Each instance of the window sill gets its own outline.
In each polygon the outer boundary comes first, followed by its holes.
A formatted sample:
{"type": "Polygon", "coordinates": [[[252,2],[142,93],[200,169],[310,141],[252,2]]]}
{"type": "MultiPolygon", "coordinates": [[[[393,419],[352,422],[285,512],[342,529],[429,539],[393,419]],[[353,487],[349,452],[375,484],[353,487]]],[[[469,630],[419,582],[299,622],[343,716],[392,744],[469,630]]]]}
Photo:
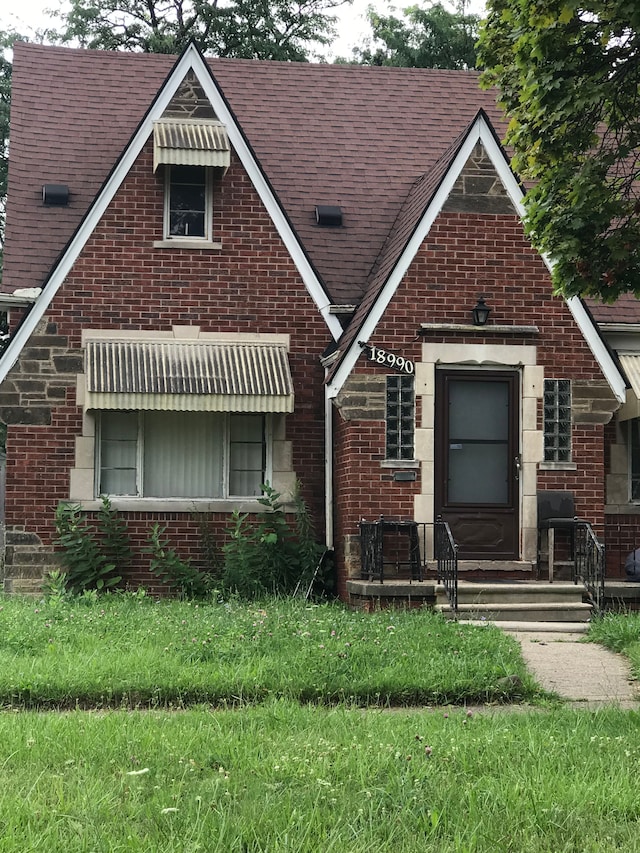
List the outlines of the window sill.
{"type": "Polygon", "coordinates": [[[420,462],[414,459],[412,460],[394,460],[386,459],[380,463],[382,468],[387,468],[391,469],[395,468],[412,469],[420,467],[420,462]]]}
{"type": "Polygon", "coordinates": [[[539,463],[539,470],[564,471],[573,471],[577,470],[577,463],[571,462],[558,462],[547,461],[539,463]]]}
{"type": "Polygon", "coordinates": [[[636,503],[630,503],[626,504],[605,504],[604,511],[605,516],[608,515],[640,515],[640,504],[636,503]]]}
{"type": "MultiPolygon", "coordinates": [[[[207,513],[211,512],[230,513],[236,510],[240,512],[264,512],[264,506],[255,498],[217,499],[137,498],[121,497],[110,496],[111,506],[116,510],[122,512],[153,512],[160,513],[171,512],[194,513],[207,513]]],[[[102,507],[102,502],[98,500],[83,500],[78,502],[82,509],[89,511],[98,510],[102,507]]],[[[285,505],[287,511],[292,508],[285,505]]]]}
{"type": "Polygon", "coordinates": [[[202,239],[174,238],[172,239],[166,239],[153,242],[153,248],[187,249],[214,250],[218,250],[222,249],[222,243],[210,241],[202,239]]]}

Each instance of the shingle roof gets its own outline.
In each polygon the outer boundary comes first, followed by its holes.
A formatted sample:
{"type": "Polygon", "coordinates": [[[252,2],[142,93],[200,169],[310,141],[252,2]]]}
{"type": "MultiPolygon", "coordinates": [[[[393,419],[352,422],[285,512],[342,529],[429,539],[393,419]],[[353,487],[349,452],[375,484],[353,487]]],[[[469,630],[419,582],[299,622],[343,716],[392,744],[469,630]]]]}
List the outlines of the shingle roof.
{"type": "MultiPolygon", "coordinates": [[[[493,93],[480,90],[476,72],[388,68],[214,59],[208,62],[215,78],[334,303],[357,303],[362,299],[371,271],[414,184],[433,168],[482,107],[500,131],[504,125],[493,93]],[[323,228],[314,223],[315,204],[340,204],[344,213],[343,228],[323,228]]],[[[171,70],[176,58],[162,55],[91,51],[19,43],[14,50],[11,144],[4,288],[41,286],[52,264],[65,246],[171,70]],[[68,207],[43,207],[40,190],[44,183],[69,184],[72,199],[68,207]]]]}

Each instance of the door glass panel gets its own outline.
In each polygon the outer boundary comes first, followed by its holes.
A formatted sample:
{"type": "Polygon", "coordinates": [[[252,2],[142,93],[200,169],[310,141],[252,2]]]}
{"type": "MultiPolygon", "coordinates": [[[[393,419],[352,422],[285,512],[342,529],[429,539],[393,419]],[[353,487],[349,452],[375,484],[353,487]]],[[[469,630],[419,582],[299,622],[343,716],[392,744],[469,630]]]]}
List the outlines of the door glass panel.
{"type": "Polygon", "coordinates": [[[449,384],[448,496],[448,501],[454,503],[493,504],[507,504],[509,499],[509,386],[507,381],[460,380],[452,379],[449,384]]]}

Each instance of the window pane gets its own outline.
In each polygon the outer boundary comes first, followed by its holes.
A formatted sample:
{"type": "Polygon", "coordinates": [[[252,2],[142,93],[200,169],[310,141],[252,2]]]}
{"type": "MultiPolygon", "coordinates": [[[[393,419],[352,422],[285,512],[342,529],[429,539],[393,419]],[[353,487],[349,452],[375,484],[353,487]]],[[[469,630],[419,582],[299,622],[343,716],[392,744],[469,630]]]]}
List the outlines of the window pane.
{"type": "Polygon", "coordinates": [[[400,375],[389,375],[386,380],[386,458],[391,460],[396,459],[413,459],[415,451],[414,444],[415,411],[414,381],[412,376],[400,375]]]}
{"type": "Polygon", "coordinates": [[[188,167],[172,166],[170,174],[169,217],[169,232],[170,236],[206,237],[206,174],[205,167],[188,167]]]}
{"type": "Polygon", "coordinates": [[[145,414],[144,427],[144,496],[149,497],[215,498],[223,497],[223,461],[224,415],[211,413],[154,412],[145,414]]]}
{"type": "Polygon", "coordinates": [[[101,463],[99,485],[99,493],[110,495],[138,495],[136,470],[137,458],[138,414],[134,412],[112,412],[104,411],[100,419],[100,455],[101,463]]]}
{"type": "Polygon", "coordinates": [[[544,461],[571,462],[571,391],[570,380],[544,379],[544,461]]]}
{"type": "Polygon", "coordinates": [[[264,417],[260,415],[230,415],[230,453],[229,476],[229,494],[233,496],[259,496],[262,492],[262,486],[265,481],[265,424],[264,417]]]}
{"type": "Polygon", "coordinates": [[[630,499],[633,501],[640,501],[640,419],[636,418],[629,421],[630,455],[630,499]]]}

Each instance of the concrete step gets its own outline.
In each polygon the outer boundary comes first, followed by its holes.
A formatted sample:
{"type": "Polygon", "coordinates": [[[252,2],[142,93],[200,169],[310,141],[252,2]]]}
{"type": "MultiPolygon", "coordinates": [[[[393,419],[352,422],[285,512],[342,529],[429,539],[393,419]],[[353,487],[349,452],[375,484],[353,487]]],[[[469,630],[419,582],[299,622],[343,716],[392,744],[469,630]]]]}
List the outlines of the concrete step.
{"type": "MultiPolygon", "coordinates": [[[[591,604],[580,602],[555,602],[551,601],[544,603],[522,601],[518,603],[507,602],[469,603],[458,603],[457,619],[465,621],[472,620],[487,621],[546,622],[554,623],[569,622],[588,622],[590,618],[592,609],[591,604]]],[[[437,603],[435,609],[446,616],[453,615],[450,605],[446,603],[437,603]]]]}
{"type": "Polygon", "coordinates": [[[479,627],[490,625],[494,625],[507,632],[514,633],[551,634],[586,634],[589,629],[589,622],[541,622],[509,621],[465,620],[465,624],[469,624],[479,627]]]}
{"type": "Polygon", "coordinates": [[[458,586],[458,600],[459,604],[468,603],[512,603],[525,602],[530,603],[569,602],[581,602],[583,597],[583,587],[570,583],[557,583],[553,584],[539,583],[496,583],[492,584],[460,582],[458,586]]]}

